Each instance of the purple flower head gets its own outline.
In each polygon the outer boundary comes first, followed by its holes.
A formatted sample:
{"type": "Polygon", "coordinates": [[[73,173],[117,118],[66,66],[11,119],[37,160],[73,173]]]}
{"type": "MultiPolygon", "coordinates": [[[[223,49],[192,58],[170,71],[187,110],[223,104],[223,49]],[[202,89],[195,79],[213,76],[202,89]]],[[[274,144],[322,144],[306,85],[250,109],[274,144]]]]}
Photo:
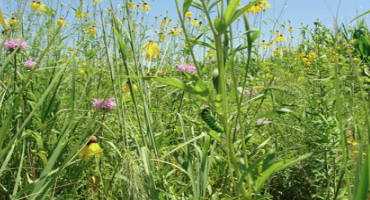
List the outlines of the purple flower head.
{"type": "Polygon", "coordinates": [[[194,65],[190,64],[181,64],[176,67],[178,72],[180,72],[194,74],[197,72],[197,68],[194,65]]]}
{"type": "Polygon", "coordinates": [[[35,61],[34,62],[32,58],[30,58],[26,60],[24,64],[25,67],[30,70],[34,69],[34,68],[37,63],[35,61]]]}
{"type": "Polygon", "coordinates": [[[114,98],[108,98],[110,99],[106,99],[103,103],[103,109],[108,110],[113,110],[116,106],[116,102],[114,98]]]}
{"type": "Polygon", "coordinates": [[[92,103],[92,107],[93,107],[98,110],[103,108],[104,100],[100,99],[93,99],[92,103]]]}
{"type": "Polygon", "coordinates": [[[23,50],[24,50],[29,47],[28,46],[27,42],[22,39],[9,39],[4,42],[4,46],[6,50],[11,51],[18,50],[16,49],[23,50]]]}
{"type": "Polygon", "coordinates": [[[110,98],[105,100],[103,99],[93,99],[92,103],[92,107],[96,109],[97,110],[104,110],[108,111],[113,110],[116,106],[116,102],[114,98],[110,98]]]}

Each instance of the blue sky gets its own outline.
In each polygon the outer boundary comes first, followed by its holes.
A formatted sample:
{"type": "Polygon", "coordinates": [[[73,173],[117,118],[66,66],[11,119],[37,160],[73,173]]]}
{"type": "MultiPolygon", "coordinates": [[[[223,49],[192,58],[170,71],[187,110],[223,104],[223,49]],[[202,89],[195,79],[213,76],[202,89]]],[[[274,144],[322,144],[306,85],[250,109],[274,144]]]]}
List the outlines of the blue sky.
{"type": "MultiPolygon", "coordinates": [[[[292,23],[293,27],[299,27],[301,23],[309,25],[318,19],[331,28],[334,23],[334,18],[337,14],[338,10],[338,21],[346,24],[358,14],[370,9],[370,0],[269,0],[272,6],[264,15],[265,24],[263,28],[267,30],[271,29],[271,22],[277,19],[281,22],[285,22],[289,19],[292,23]]],[[[152,6],[152,11],[150,16],[161,16],[167,15],[173,18],[177,18],[174,0],[147,0],[152,6]]],[[[72,4],[73,8],[78,4],[79,0],[45,0],[43,1],[52,4],[59,1],[67,4],[72,4]]],[[[14,0],[0,0],[0,7],[4,9],[15,6],[8,2],[14,2],[14,0]]],[[[124,1],[121,0],[111,0],[118,5],[124,1]]],[[[365,18],[369,26],[370,24],[370,14],[365,18]]],[[[84,0],[84,2],[90,2],[93,0],[84,0]]],[[[109,2],[109,0],[102,0],[102,2],[109,2]]],[[[142,0],[136,0],[136,2],[142,2],[142,0]]],[[[249,0],[241,0],[245,2],[249,0]]]]}
{"type": "MultiPolygon", "coordinates": [[[[281,20],[290,20],[293,25],[298,25],[301,23],[307,24],[311,24],[318,19],[328,26],[332,25],[338,9],[338,18],[339,22],[348,23],[352,19],[358,14],[370,9],[370,0],[270,0],[271,5],[272,5],[271,9],[267,12],[265,17],[269,19],[277,19],[282,12],[281,20]]],[[[153,14],[157,15],[166,11],[168,11],[171,16],[175,16],[175,6],[173,0],[152,0],[151,3],[153,7],[153,14]]],[[[365,18],[367,21],[370,25],[370,15],[365,18]]]]}

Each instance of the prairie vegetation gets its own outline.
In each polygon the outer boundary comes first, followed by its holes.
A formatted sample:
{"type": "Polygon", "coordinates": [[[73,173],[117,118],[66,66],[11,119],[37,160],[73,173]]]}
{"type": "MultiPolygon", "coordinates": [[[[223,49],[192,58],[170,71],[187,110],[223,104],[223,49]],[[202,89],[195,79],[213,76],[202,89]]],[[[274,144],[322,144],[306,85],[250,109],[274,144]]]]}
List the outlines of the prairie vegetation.
{"type": "Polygon", "coordinates": [[[356,17],[351,25],[338,25],[336,29],[330,29],[319,22],[307,26],[293,27],[288,23],[279,22],[271,35],[257,28],[270,4],[267,0],[242,1],[238,0],[219,1],[211,0],[173,0],[178,16],[172,19],[164,14],[153,20],[146,15],[155,4],[123,0],[119,6],[107,0],[76,1],[74,5],[66,5],[61,1],[0,0],[0,120],[0,199],[131,199],[135,200],[152,199],[244,199],[300,200],[339,199],[368,200],[370,135],[370,35],[367,25],[361,18],[367,14],[356,17]]]}

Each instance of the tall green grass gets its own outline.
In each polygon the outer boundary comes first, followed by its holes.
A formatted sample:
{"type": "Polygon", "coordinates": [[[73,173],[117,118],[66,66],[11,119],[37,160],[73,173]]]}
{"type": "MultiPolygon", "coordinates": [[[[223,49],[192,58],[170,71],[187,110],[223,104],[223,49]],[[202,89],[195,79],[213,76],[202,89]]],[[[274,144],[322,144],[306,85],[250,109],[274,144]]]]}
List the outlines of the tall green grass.
{"type": "Polygon", "coordinates": [[[178,16],[166,25],[162,15],[149,27],[150,16],[145,12],[143,3],[124,0],[120,8],[110,1],[95,4],[79,0],[77,7],[63,7],[60,1],[43,1],[49,8],[45,13],[30,10],[30,2],[20,0],[14,3],[14,10],[0,10],[0,16],[7,20],[14,14],[19,21],[18,25],[0,24],[4,33],[0,35],[1,44],[11,38],[24,38],[30,46],[26,51],[8,51],[0,47],[0,199],[359,199],[368,199],[369,171],[369,56],[366,49],[370,43],[368,27],[363,23],[353,27],[342,27],[334,32],[318,22],[308,27],[290,27],[283,22],[279,22],[278,31],[271,40],[264,40],[268,34],[258,29],[259,17],[263,17],[263,8],[256,18],[252,10],[266,2],[261,0],[243,1],[173,0],[178,16]],[[93,134],[103,150],[103,155],[84,160],[80,155],[90,143],[89,139],[93,134]],[[114,97],[118,105],[111,111],[92,108],[93,98],[105,99],[114,97]],[[160,47],[159,58],[148,59],[146,45],[151,40],[160,47]],[[180,64],[196,66],[197,73],[180,72],[175,67],[180,64]],[[36,68],[30,71],[23,64],[30,57],[37,62],[36,68]],[[64,27],[58,27],[57,20],[63,16],[68,24],[64,27]],[[86,32],[95,26],[97,31],[96,35],[86,32]],[[173,28],[181,29],[181,34],[170,33],[173,28]],[[87,17],[72,16],[79,12],[86,13],[87,17]],[[300,34],[293,34],[295,28],[300,28],[300,34]],[[165,39],[159,38],[159,32],[166,35],[165,39]],[[139,4],[133,7],[130,3],[139,4]]]}

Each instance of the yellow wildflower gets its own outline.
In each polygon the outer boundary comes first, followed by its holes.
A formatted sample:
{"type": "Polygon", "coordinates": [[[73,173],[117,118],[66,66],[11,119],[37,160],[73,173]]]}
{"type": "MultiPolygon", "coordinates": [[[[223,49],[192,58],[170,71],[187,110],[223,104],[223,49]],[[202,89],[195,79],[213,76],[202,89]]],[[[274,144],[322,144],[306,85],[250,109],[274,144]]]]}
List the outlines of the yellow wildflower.
{"type": "Polygon", "coordinates": [[[271,48],[273,43],[265,40],[262,40],[261,45],[262,47],[266,49],[271,48]]]}
{"type": "Polygon", "coordinates": [[[279,43],[287,41],[286,40],[283,34],[279,33],[277,33],[275,37],[274,42],[279,43]]]}
{"type": "Polygon", "coordinates": [[[185,17],[189,19],[191,19],[193,15],[194,14],[190,11],[188,11],[185,13],[185,17]]]}
{"type": "Polygon", "coordinates": [[[87,28],[85,32],[90,36],[92,37],[96,37],[97,29],[96,31],[96,26],[91,26],[87,28]]]}
{"type": "Polygon", "coordinates": [[[93,3],[95,6],[101,3],[101,0],[93,0],[93,3]]]}
{"type": "Polygon", "coordinates": [[[134,9],[138,6],[136,4],[132,2],[128,2],[127,5],[128,9],[134,9]]]}
{"type": "Polygon", "coordinates": [[[124,94],[129,92],[130,91],[129,87],[129,83],[128,82],[122,86],[122,91],[124,94]]]}
{"type": "Polygon", "coordinates": [[[7,21],[4,16],[1,10],[0,11],[0,26],[6,27],[8,25],[7,21]]]}
{"type": "Polygon", "coordinates": [[[57,22],[57,26],[61,28],[63,28],[66,24],[66,22],[64,18],[62,17],[58,19],[57,22]]]}
{"type": "Polygon", "coordinates": [[[101,157],[103,153],[103,150],[97,142],[97,138],[95,136],[91,136],[93,137],[90,137],[88,144],[82,149],[80,153],[80,157],[83,159],[88,159],[94,157],[101,157]]]}
{"type": "Polygon", "coordinates": [[[182,29],[177,27],[174,28],[170,30],[170,34],[173,36],[178,36],[182,33],[182,29]]]}
{"type": "MultiPolygon", "coordinates": [[[[129,92],[130,92],[130,90],[129,85],[130,87],[130,83],[128,80],[122,87],[122,92],[125,94],[129,92]]],[[[133,91],[137,91],[138,88],[137,87],[135,84],[132,84],[132,89],[133,91]]]]}
{"type": "Polygon", "coordinates": [[[75,18],[79,20],[82,20],[86,18],[87,17],[87,13],[82,11],[83,10],[79,9],[77,10],[76,10],[75,14],[75,18]]]}
{"type": "Polygon", "coordinates": [[[45,13],[46,13],[48,9],[47,6],[40,1],[32,1],[31,5],[31,9],[36,12],[45,13]]]}
{"type": "Polygon", "coordinates": [[[274,49],[272,53],[274,57],[283,57],[286,53],[286,48],[282,47],[277,47],[279,48],[274,49]]]}
{"type": "Polygon", "coordinates": [[[160,54],[160,49],[159,45],[155,42],[153,41],[149,41],[145,46],[145,55],[148,60],[152,60],[158,58],[160,54]]]}
{"type": "Polygon", "coordinates": [[[192,26],[196,27],[200,27],[202,23],[202,22],[197,19],[192,19],[191,22],[192,26]]]}
{"type": "Polygon", "coordinates": [[[40,7],[41,2],[37,1],[32,1],[31,5],[31,9],[35,11],[39,9],[40,7]]]}
{"type": "Polygon", "coordinates": [[[150,11],[151,7],[148,3],[144,2],[143,4],[142,2],[141,8],[143,12],[147,12],[146,13],[150,11]]]}
{"type": "Polygon", "coordinates": [[[8,24],[13,27],[17,26],[19,23],[18,19],[14,17],[13,17],[8,20],[8,24]]]}
{"type": "Polygon", "coordinates": [[[166,17],[164,17],[160,22],[160,26],[163,27],[167,26],[171,21],[172,20],[166,17]]]}
{"type": "Polygon", "coordinates": [[[257,14],[263,11],[264,11],[270,7],[270,5],[268,1],[269,0],[256,0],[258,1],[251,2],[251,4],[248,9],[247,12],[254,14],[257,14]]]}

